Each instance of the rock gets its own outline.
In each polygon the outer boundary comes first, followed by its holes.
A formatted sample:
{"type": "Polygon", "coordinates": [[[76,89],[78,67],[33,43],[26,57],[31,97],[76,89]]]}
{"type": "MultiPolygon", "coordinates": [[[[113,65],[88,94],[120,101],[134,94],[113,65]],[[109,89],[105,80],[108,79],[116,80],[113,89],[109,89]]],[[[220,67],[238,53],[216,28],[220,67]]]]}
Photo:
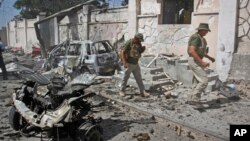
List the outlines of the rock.
{"type": "Polygon", "coordinates": [[[164,93],[166,99],[172,98],[171,97],[171,93],[172,95],[171,91],[168,91],[164,93]]]}
{"type": "Polygon", "coordinates": [[[178,86],[183,85],[183,82],[177,82],[176,85],[178,86]]]}
{"type": "Polygon", "coordinates": [[[154,129],[150,129],[149,131],[152,135],[154,133],[154,129]]]}
{"type": "Polygon", "coordinates": [[[128,132],[130,131],[129,127],[125,127],[124,130],[128,132]]]}
{"type": "Polygon", "coordinates": [[[187,138],[188,137],[192,139],[196,139],[195,138],[192,134],[191,136],[191,132],[188,132],[187,138]]]}
{"type": "Polygon", "coordinates": [[[148,133],[138,133],[140,134],[135,134],[132,136],[138,140],[136,141],[145,141],[150,140],[150,135],[149,137],[148,133]]]}
{"type": "Polygon", "coordinates": [[[156,120],[154,115],[153,115],[149,118],[152,120],[156,120]]]}
{"type": "Polygon", "coordinates": [[[134,97],[131,95],[126,95],[125,98],[127,100],[132,99],[134,97]]]}

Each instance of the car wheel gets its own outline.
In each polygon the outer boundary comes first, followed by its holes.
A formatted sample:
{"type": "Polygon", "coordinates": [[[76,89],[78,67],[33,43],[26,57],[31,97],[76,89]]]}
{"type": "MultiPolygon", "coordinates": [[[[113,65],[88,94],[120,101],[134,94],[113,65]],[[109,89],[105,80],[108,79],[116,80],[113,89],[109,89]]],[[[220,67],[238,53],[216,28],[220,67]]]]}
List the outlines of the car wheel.
{"type": "Polygon", "coordinates": [[[93,125],[92,123],[86,122],[88,123],[83,123],[80,127],[77,132],[76,140],[79,141],[103,141],[102,132],[102,131],[101,127],[97,125],[93,125]]]}
{"type": "Polygon", "coordinates": [[[21,118],[20,114],[19,114],[14,106],[12,106],[9,112],[9,121],[10,125],[13,129],[17,131],[18,130],[20,129],[20,118],[21,118]]]}

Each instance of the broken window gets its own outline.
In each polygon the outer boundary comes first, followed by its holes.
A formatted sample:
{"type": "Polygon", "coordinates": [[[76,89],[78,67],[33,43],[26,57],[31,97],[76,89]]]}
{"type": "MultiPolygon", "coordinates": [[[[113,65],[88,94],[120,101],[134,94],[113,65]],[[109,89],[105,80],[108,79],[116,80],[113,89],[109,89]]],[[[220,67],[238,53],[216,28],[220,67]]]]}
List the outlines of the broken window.
{"type": "Polygon", "coordinates": [[[162,24],[191,24],[191,15],[193,11],[193,0],[163,0],[163,10],[162,17],[162,24]]]}
{"type": "Polygon", "coordinates": [[[112,50],[111,46],[104,42],[98,42],[94,44],[95,47],[98,54],[108,53],[112,51],[112,50]]]}
{"type": "Polygon", "coordinates": [[[68,51],[68,55],[77,56],[81,54],[81,44],[70,44],[68,51]]]}

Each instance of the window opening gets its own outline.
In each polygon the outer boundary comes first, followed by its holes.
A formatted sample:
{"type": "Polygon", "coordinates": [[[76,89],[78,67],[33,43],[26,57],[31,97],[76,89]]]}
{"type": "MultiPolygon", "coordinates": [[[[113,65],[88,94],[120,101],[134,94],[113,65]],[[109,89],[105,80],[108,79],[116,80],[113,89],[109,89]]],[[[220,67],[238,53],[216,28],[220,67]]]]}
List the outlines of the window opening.
{"type": "Polygon", "coordinates": [[[191,24],[191,17],[193,10],[193,0],[163,0],[163,16],[162,23],[165,24],[191,24]]]}
{"type": "Polygon", "coordinates": [[[70,44],[68,54],[69,55],[77,56],[81,54],[81,50],[80,50],[81,48],[81,44],[70,44]]]}
{"type": "Polygon", "coordinates": [[[101,54],[111,52],[112,49],[111,48],[107,43],[103,42],[101,43],[95,43],[94,46],[95,46],[98,53],[99,54],[101,54]]]}

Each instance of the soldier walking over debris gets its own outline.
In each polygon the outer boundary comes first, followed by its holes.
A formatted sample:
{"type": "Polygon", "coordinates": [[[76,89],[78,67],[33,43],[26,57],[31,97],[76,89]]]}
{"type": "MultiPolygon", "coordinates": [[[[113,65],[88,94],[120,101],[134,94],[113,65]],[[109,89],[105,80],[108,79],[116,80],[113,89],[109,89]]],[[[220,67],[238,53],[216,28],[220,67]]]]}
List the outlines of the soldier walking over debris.
{"type": "Polygon", "coordinates": [[[143,46],[142,47],[141,42],[145,40],[143,40],[143,34],[139,33],[135,34],[134,38],[127,41],[123,47],[121,51],[121,60],[124,66],[125,70],[125,71],[122,82],[122,86],[120,91],[119,94],[124,97],[126,95],[125,93],[126,85],[131,73],[132,72],[137,83],[138,84],[141,96],[145,97],[149,97],[151,95],[144,90],[144,85],[142,79],[141,73],[141,69],[138,63],[139,59],[141,56],[141,55],[145,50],[145,46],[143,46]]]}
{"type": "Polygon", "coordinates": [[[7,73],[3,58],[2,53],[4,51],[5,47],[3,43],[2,44],[1,36],[0,38],[0,67],[2,71],[3,79],[3,80],[7,80],[8,78],[7,77],[7,73]]]}
{"type": "Polygon", "coordinates": [[[204,37],[208,32],[209,31],[210,33],[209,25],[206,23],[200,23],[199,27],[197,28],[198,32],[197,32],[190,37],[188,43],[188,50],[187,50],[190,57],[189,56],[188,62],[189,66],[193,72],[193,75],[192,94],[189,98],[189,100],[188,100],[190,104],[199,102],[201,97],[201,93],[204,91],[208,84],[208,77],[206,73],[205,68],[209,66],[209,63],[203,61],[202,59],[205,57],[209,59],[210,61],[215,62],[215,59],[207,55],[208,50],[207,45],[206,39],[204,37]]]}

